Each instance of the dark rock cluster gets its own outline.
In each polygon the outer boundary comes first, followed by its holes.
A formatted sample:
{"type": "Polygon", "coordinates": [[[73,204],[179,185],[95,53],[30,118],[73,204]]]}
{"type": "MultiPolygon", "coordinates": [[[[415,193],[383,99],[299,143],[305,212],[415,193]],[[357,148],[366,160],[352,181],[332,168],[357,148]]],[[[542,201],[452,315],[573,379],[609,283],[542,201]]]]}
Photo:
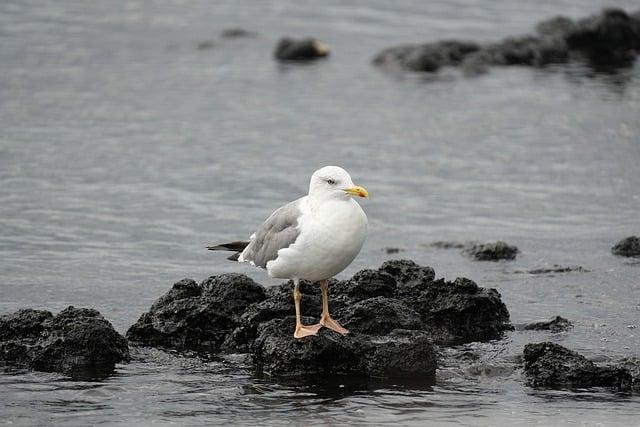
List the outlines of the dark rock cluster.
{"type": "Polygon", "coordinates": [[[640,257],[640,237],[636,236],[631,236],[621,240],[612,247],[612,252],[614,255],[628,257],[640,257]]]}
{"type": "Polygon", "coordinates": [[[605,9],[599,14],[575,21],[567,17],[559,16],[542,22],[537,25],[535,34],[508,38],[499,42],[481,45],[472,41],[447,40],[431,43],[395,46],[382,51],[373,60],[375,65],[394,66],[412,71],[435,72],[445,66],[461,66],[466,72],[473,73],[485,72],[489,66],[505,66],[516,65],[538,67],[543,67],[553,64],[563,64],[573,61],[583,62],[597,71],[611,71],[619,68],[631,66],[640,52],[640,11],[630,15],[620,9],[605,9]]]}
{"type": "Polygon", "coordinates": [[[533,322],[521,325],[516,325],[516,329],[521,330],[538,330],[556,332],[560,332],[565,331],[572,328],[573,324],[569,320],[564,318],[560,316],[555,316],[554,318],[547,320],[543,321],[533,322]]]}
{"type": "Polygon", "coordinates": [[[417,71],[434,72],[445,66],[460,66],[467,56],[473,53],[481,50],[481,46],[474,42],[468,41],[445,40],[438,42],[413,45],[413,44],[397,46],[385,49],[374,58],[373,63],[377,65],[396,65],[411,71],[417,71]]]}
{"type": "Polygon", "coordinates": [[[137,323],[128,329],[127,338],[132,342],[149,346],[212,352],[218,352],[227,335],[239,325],[241,316],[248,305],[262,301],[266,298],[265,289],[246,276],[239,274],[226,274],[218,276],[212,276],[200,284],[190,279],[184,279],[174,284],[172,288],[152,305],[149,311],[141,316],[137,323]]]}
{"type": "Polygon", "coordinates": [[[46,311],[23,309],[11,314],[0,317],[0,364],[6,367],[19,367],[50,372],[61,372],[81,376],[86,375],[91,376],[111,373],[116,363],[129,361],[130,357],[126,339],[116,332],[110,323],[102,317],[98,311],[92,309],[68,307],[55,316],[46,311]]]}
{"type": "Polygon", "coordinates": [[[256,32],[243,29],[243,28],[234,27],[225,29],[221,32],[220,36],[224,38],[251,38],[259,36],[256,32]]]}
{"type": "Polygon", "coordinates": [[[519,253],[519,249],[515,246],[498,240],[497,242],[480,244],[472,244],[463,249],[463,253],[478,261],[488,261],[511,260],[515,259],[517,254],[519,253]]]}
{"type": "Polygon", "coordinates": [[[619,366],[598,366],[581,355],[557,344],[548,342],[526,345],[524,351],[524,370],[528,383],[534,387],[564,387],[573,388],[596,387],[609,387],[621,390],[626,390],[631,388],[633,384],[633,377],[627,368],[619,366]]]}
{"type": "MultiPolygon", "coordinates": [[[[243,275],[214,276],[199,285],[188,279],[179,282],[153,305],[127,333],[128,340],[138,344],[181,349],[250,353],[257,370],[278,375],[294,375],[304,373],[338,373],[374,376],[400,377],[421,375],[432,377],[435,373],[435,352],[433,344],[450,344],[498,338],[506,330],[511,329],[508,312],[497,291],[478,287],[472,280],[461,278],[451,282],[436,278],[432,268],[420,266],[409,260],[386,261],[378,270],[362,270],[346,281],[331,280],[329,288],[332,315],[352,332],[344,337],[328,330],[321,330],[319,335],[298,340],[293,339],[294,320],[293,283],[290,281],[266,290],[243,275]]],[[[318,284],[301,282],[303,321],[308,324],[317,322],[321,311],[321,296],[318,284]]]]}
{"type": "Polygon", "coordinates": [[[330,51],[328,45],[320,41],[313,38],[296,39],[288,37],[284,37],[277,43],[274,53],[274,57],[280,61],[307,61],[325,57],[329,55],[330,51]]]}
{"type": "Polygon", "coordinates": [[[462,254],[466,255],[477,261],[490,261],[511,260],[515,259],[520,250],[515,245],[511,245],[502,241],[482,243],[474,241],[463,242],[451,241],[437,241],[430,244],[430,246],[439,249],[461,249],[462,254]]]}
{"type": "Polygon", "coordinates": [[[257,338],[253,346],[255,367],[260,371],[280,376],[289,376],[329,374],[347,374],[379,377],[412,378],[421,377],[430,382],[435,378],[436,358],[435,350],[428,334],[417,330],[396,329],[383,336],[369,336],[364,334],[352,333],[344,337],[325,329],[321,330],[317,336],[295,341],[291,336],[296,320],[290,316],[279,319],[274,319],[259,325],[257,338]]]}
{"type": "Polygon", "coordinates": [[[550,267],[546,267],[536,268],[528,270],[517,270],[513,272],[516,273],[527,274],[534,275],[540,275],[558,273],[581,272],[589,272],[590,270],[578,265],[564,266],[555,264],[550,267]]]}

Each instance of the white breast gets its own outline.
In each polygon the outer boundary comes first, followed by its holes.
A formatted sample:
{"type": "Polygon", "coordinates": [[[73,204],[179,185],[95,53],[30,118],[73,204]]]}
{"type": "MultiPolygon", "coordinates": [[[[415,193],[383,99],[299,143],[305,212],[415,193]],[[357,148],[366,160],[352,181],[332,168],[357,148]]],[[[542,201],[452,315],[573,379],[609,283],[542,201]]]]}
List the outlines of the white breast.
{"type": "Polygon", "coordinates": [[[300,279],[315,281],[331,278],[342,271],[350,264],[360,251],[367,235],[367,219],[364,212],[356,201],[352,199],[329,201],[315,206],[306,198],[301,201],[300,207],[303,214],[298,223],[300,234],[295,243],[287,248],[280,250],[276,259],[267,263],[267,270],[270,276],[277,278],[300,279]]]}

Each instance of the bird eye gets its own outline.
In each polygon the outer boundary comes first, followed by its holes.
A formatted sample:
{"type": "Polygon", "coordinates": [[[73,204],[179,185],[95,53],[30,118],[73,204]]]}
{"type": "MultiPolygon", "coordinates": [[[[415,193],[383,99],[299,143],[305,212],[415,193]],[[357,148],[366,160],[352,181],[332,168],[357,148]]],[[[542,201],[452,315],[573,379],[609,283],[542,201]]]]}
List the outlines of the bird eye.
{"type": "Polygon", "coordinates": [[[331,185],[335,185],[336,183],[336,181],[332,179],[327,179],[327,183],[331,185]]]}

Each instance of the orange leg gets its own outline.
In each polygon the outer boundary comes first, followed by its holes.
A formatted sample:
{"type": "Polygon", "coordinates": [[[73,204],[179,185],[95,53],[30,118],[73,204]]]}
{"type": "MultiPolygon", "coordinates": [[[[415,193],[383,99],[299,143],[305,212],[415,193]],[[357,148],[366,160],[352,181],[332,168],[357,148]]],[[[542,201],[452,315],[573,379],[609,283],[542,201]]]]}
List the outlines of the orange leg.
{"type": "Polygon", "coordinates": [[[299,289],[299,284],[298,280],[295,280],[294,297],[295,308],[296,314],[296,326],[294,334],[295,338],[299,339],[307,336],[316,335],[321,326],[320,324],[316,325],[308,326],[302,325],[301,318],[300,307],[301,297],[302,299],[301,293],[299,289]]]}
{"type": "Polygon", "coordinates": [[[328,304],[328,280],[322,280],[320,284],[322,292],[322,313],[321,317],[320,324],[321,325],[330,329],[343,335],[344,335],[350,332],[343,327],[335,320],[330,316],[328,304]]]}

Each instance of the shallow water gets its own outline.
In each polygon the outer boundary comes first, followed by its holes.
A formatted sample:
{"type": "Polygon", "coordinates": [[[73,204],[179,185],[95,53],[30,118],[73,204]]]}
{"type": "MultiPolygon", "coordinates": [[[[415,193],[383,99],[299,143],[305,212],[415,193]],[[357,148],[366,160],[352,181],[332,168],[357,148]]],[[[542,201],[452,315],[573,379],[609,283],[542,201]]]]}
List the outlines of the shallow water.
{"type": "MultiPolygon", "coordinates": [[[[297,385],[256,377],[230,360],[203,361],[153,350],[134,350],[135,362],[118,367],[116,375],[99,381],[74,381],[57,374],[19,373],[0,375],[0,420],[20,425],[123,423],[199,425],[215,423],[303,424],[374,423],[492,425],[544,424],[565,425],[637,425],[640,398],[601,390],[555,391],[525,388],[515,360],[526,343],[550,339],[602,361],[640,353],[640,263],[611,256],[610,247],[622,237],[640,233],[640,65],[615,76],[595,75],[577,66],[537,70],[521,68],[493,69],[489,74],[469,79],[450,69],[432,77],[393,74],[371,67],[370,60],[380,49],[399,43],[454,38],[489,40],[529,32],[536,22],[560,13],[579,18],[601,9],[605,2],[577,0],[531,2],[459,0],[394,4],[380,1],[306,3],[293,1],[213,2],[140,1],[136,2],[11,1],[0,3],[0,314],[27,307],[57,311],[69,305],[95,307],[122,333],[176,280],[234,271],[246,273],[262,284],[276,283],[261,271],[228,262],[202,248],[207,244],[247,236],[275,207],[305,193],[310,172],[325,164],[342,164],[373,196],[363,203],[370,220],[370,236],[360,256],[342,277],[392,257],[406,257],[434,267],[439,277],[465,276],[500,291],[515,324],[561,314],[576,323],[569,333],[513,332],[500,342],[477,345],[483,355],[478,370],[450,359],[446,351],[435,385],[406,385],[338,380],[297,385]],[[308,65],[278,65],[270,57],[279,36],[315,35],[333,46],[331,59],[308,65]],[[523,252],[514,263],[475,263],[455,250],[436,250],[429,245],[436,240],[498,240],[516,244],[523,252]],[[535,276],[513,272],[556,264],[582,266],[590,271],[535,276]],[[233,25],[259,32],[257,38],[221,39],[220,31],[233,25]],[[203,40],[214,40],[213,49],[196,49],[203,40]],[[401,253],[387,256],[384,247],[401,247],[401,253]]],[[[612,1],[605,4],[637,9],[637,1],[612,1]]]]}

